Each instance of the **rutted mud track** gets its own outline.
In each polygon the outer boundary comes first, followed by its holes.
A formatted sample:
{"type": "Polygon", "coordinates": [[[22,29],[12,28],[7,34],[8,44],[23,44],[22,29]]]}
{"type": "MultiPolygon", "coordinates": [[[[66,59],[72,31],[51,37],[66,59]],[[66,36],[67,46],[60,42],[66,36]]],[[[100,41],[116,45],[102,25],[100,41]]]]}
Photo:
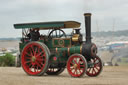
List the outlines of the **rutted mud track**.
{"type": "Polygon", "coordinates": [[[86,76],[86,75],[81,78],[76,78],[70,77],[70,76],[67,71],[66,69],[62,74],[61,74],[57,76],[52,76],[46,75],[37,77],[35,76],[29,76],[24,72],[22,68],[8,67],[0,67],[0,85],[128,85],[128,66],[119,66],[115,67],[111,66],[113,67],[104,67],[103,72],[97,77],[90,77],[86,76]]]}

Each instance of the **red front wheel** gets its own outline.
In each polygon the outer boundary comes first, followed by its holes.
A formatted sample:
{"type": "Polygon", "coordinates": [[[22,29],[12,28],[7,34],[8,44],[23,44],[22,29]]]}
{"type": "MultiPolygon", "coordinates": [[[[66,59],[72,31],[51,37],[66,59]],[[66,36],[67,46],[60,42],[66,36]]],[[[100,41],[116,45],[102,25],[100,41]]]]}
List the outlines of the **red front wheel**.
{"type": "Polygon", "coordinates": [[[101,59],[97,56],[92,59],[91,60],[89,63],[92,65],[89,65],[88,70],[87,68],[86,74],[91,77],[93,77],[98,76],[101,72],[103,67],[101,59]]]}
{"type": "Polygon", "coordinates": [[[79,77],[83,76],[85,72],[87,67],[87,63],[84,57],[85,56],[83,56],[80,54],[72,54],[74,55],[70,56],[67,62],[67,69],[69,74],[74,77],[79,77]]]}
{"type": "Polygon", "coordinates": [[[24,48],[22,52],[22,55],[21,60],[22,66],[24,70],[27,74],[35,76],[36,75],[41,75],[45,72],[47,71],[48,65],[48,55],[49,57],[46,46],[45,45],[45,44],[37,42],[32,42],[28,44],[24,47],[24,48]]]}

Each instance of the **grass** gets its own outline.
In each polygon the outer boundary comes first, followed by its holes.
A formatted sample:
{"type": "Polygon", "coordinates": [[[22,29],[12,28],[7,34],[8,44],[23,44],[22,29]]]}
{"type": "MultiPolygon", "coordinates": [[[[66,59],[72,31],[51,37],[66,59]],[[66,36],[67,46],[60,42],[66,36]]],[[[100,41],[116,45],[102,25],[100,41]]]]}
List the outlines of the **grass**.
{"type": "Polygon", "coordinates": [[[15,64],[15,55],[14,57],[11,53],[7,53],[3,56],[0,56],[0,66],[4,67],[9,66],[14,66],[15,64]]]}

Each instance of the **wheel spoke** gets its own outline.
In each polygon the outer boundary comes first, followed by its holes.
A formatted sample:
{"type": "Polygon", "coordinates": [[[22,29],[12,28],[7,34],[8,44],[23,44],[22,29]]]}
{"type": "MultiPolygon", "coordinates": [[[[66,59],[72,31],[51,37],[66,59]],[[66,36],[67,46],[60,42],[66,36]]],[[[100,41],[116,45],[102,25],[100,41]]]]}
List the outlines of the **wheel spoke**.
{"type": "Polygon", "coordinates": [[[37,59],[37,61],[41,62],[42,61],[44,60],[42,59],[37,59]]]}
{"type": "Polygon", "coordinates": [[[30,63],[32,61],[27,61],[25,62],[23,63],[25,64],[30,63]]]}
{"type": "Polygon", "coordinates": [[[36,67],[35,69],[36,66],[34,64],[34,72],[36,72],[36,67]]]}
{"type": "Polygon", "coordinates": [[[78,65],[80,65],[81,61],[80,62],[81,58],[80,60],[79,58],[78,65]]]}
{"type": "Polygon", "coordinates": [[[52,71],[54,72],[55,69],[53,67],[52,71]]]}
{"type": "MultiPolygon", "coordinates": [[[[76,72],[75,68],[73,74],[77,73],[76,72]]],[[[73,71],[73,70],[72,69],[72,71],[73,71]]]]}
{"type": "Polygon", "coordinates": [[[41,57],[40,55],[35,57],[40,58],[46,57],[45,56],[45,54],[44,53],[41,57]]]}
{"type": "Polygon", "coordinates": [[[32,50],[30,48],[29,51],[31,55],[32,57],[33,55],[32,50]]]}
{"type": "Polygon", "coordinates": [[[81,74],[82,73],[79,68],[79,73],[81,74]]]}
{"type": "Polygon", "coordinates": [[[74,62],[77,64],[76,58],[74,58],[74,62]]]}
{"type": "Polygon", "coordinates": [[[29,69],[32,64],[31,63],[28,65],[29,69]]]}
{"type": "Polygon", "coordinates": [[[41,65],[37,62],[36,63],[37,67],[40,67],[41,69],[41,65]]]}
{"type": "Polygon", "coordinates": [[[25,57],[25,59],[31,59],[31,57],[25,57]]]}
{"type": "Polygon", "coordinates": [[[80,66],[80,67],[84,67],[86,65],[83,64],[81,65],[80,66]]]}
{"type": "Polygon", "coordinates": [[[24,53],[28,55],[28,56],[32,56],[32,55],[26,52],[24,53]]]}
{"type": "Polygon", "coordinates": [[[71,70],[75,69],[73,68],[75,67],[70,67],[71,70]]]}
{"type": "Polygon", "coordinates": [[[100,70],[100,66],[99,68],[95,67],[97,70],[100,70]]]}
{"type": "Polygon", "coordinates": [[[100,67],[100,63],[97,63],[96,65],[95,63],[95,67],[100,67]]]}
{"type": "Polygon", "coordinates": [[[78,74],[77,69],[75,69],[76,76],[78,74]]]}
{"type": "Polygon", "coordinates": [[[39,70],[38,69],[38,65],[37,68],[37,73],[39,70]]]}
{"type": "Polygon", "coordinates": [[[74,65],[73,61],[72,63],[71,61],[70,64],[74,65]]]}
{"type": "Polygon", "coordinates": [[[88,72],[92,71],[91,70],[91,68],[88,68],[88,72]]]}
{"type": "Polygon", "coordinates": [[[49,68],[46,73],[49,75],[58,75],[64,71],[64,69],[62,68],[49,68]]]}
{"type": "Polygon", "coordinates": [[[93,69],[92,71],[94,72],[91,72],[95,74],[96,72],[94,68],[93,69]]]}
{"type": "Polygon", "coordinates": [[[42,66],[43,68],[44,66],[45,65],[41,62],[40,62],[42,66]]]}
{"type": "Polygon", "coordinates": [[[32,44],[31,47],[31,48],[34,55],[34,49],[32,44]]]}
{"type": "Polygon", "coordinates": [[[36,55],[37,49],[37,47],[34,52],[34,57],[36,55]]]}
{"type": "Polygon", "coordinates": [[[52,72],[53,69],[51,67],[50,71],[52,72]]]}
{"type": "Polygon", "coordinates": [[[89,73],[92,74],[93,72],[93,68],[91,68],[89,73]]]}
{"type": "Polygon", "coordinates": [[[34,66],[33,64],[30,69],[31,69],[31,71],[34,66]]]}
{"type": "Polygon", "coordinates": [[[95,58],[94,59],[93,58],[94,64],[97,59],[95,58]]]}
{"type": "Polygon", "coordinates": [[[44,52],[41,52],[37,54],[36,57],[38,57],[44,52]]]}

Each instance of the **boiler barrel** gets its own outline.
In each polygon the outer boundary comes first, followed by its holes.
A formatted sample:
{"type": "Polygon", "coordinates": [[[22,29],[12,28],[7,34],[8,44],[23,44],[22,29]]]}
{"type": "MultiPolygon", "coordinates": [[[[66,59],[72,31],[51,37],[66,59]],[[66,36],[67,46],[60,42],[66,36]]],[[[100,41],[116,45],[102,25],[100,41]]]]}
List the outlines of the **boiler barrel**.
{"type": "MultiPolygon", "coordinates": [[[[80,46],[76,46],[68,47],[60,48],[56,48],[54,49],[56,53],[61,53],[66,55],[69,56],[75,53],[77,53],[81,54],[82,52],[82,45],[80,46]]],[[[63,56],[63,55],[62,54],[62,56],[63,56]]]]}

